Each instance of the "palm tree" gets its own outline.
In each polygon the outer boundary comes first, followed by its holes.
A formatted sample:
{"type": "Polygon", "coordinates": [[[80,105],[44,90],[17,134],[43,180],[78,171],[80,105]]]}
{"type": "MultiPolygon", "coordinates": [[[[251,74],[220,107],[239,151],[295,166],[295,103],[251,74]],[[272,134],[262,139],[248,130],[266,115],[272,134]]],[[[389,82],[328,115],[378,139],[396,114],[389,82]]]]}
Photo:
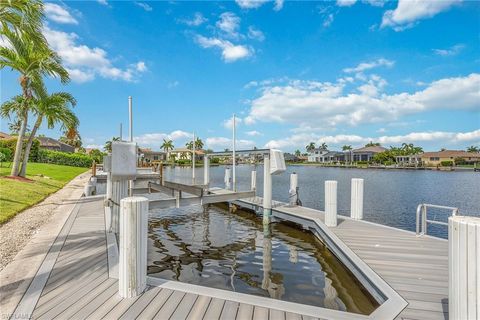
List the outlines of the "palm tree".
{"type": "Polygon", "coordinates": [[[301,151],[297,149],[295,152],[295,154],[297,157],[301,156],[301,151]]]}
{"type": "Polygon", "coordinates": [[[328,148],[328,145],[324,142],[323,142],[320,147],[320,149],[325,150],[329,149],[328,148]]]}
{"type": "Polygon", "coordinates": [[[170,140],[163,139],[163,142],[161,146],[159,147],[162,149],[167,153],[174,148],[173,142],[174,141],[170,140]]]}
{"type": "Polygon", "coordinates": [[[47,43],[42,32],[42,21],[44,17],[44,5],[42,0],[2,0],[0,3],[0,20],[3,24],[3,28],[7,28],[12,31],[23,37],[27,37],[39,45],[44,45],[47,43]]]}
{"type": "Polygon", "coordinates": [[[112,140],[106,141],[104,146],[104,150],[109,153],[113,152],[112,151],[112,142],[115,141],[120,141],[120,138],[118,137],[113,137],[112,140]]]}
{"type": "Polygon", "coordinates": [[[80,148],[82,145],[81,137],[78,131],[78,127],[67,127],[65,131],[63,132],[63,136],[58,140],[60,141],[71,146],[75,148],[80,148]]]}
{"type": "Polygon", "coordinates": [[[474,145],[471,146],[467,148],[467,152],[475,153],[479,153],[480,152],[480,148],[476,146],[472,146],[474,145]]]}
{"type": "Polygon", "coordinates": [[[70,108],[76,106],[76,99],[69,93],[63,91],[32,100],[34,105],[33,110],[37,115],[37,119],[29,137],[25,149],[19,176],[25,177],[27,164],[29,159],[30,150],[34,139],[37,132],[44,119],[47,121],[48,128],[52,129],[57,123],[61,124],[63,128],[77,128],[79,124],[79,121],[77,117],[70,108]]]}
{"type": "Polygon", "coordinates": [[[347,151],[352,150],[352,146],[350,145],[344,145],[342,148],[343,151],[347,151]]]}
{"type": "Polygon", "coordinates": [[[23,106],[19,110],[19,118],[22,122],[17,141],[11,173],[12,177],[18,175],[18,172],[25,133],[28,122],[28,113],[31,106],[30,101],[33,97],[34,92],[38,97],[46,93],[42,77],[47,76],[59,77],[62,83],[66,83],[70,80],[69,75],[65,68],[62,66],[60,57],[46,45],[40,45],[26,37],[22,37],[19,33],[11,31],[3,23],[1,31],[2,36],[8,43],[9,47],[0,47],[0,69],[7,67],[20,72],[19,82],[22,88],[23,102],[23,106]]]}
{"type": "Polygon", "coordinates": [[[306,151],[308,152],[312,152],[315,148],[315,144],[314,142],[310,142],[306,147],[306,151]]]}
{"type": "Polygon", "coordinates": [[[185,145],[187,149],[192,150],[193,148],[193,143],[194,142],[190,141],[185,144],[185,145]]]}
{"type": "Polygon", "coordinates": [[[364,146],[367,147],[380,146],[380,143],[375,143],[371,141],[364,146]]]}
{"type": "Polygon", "coordinates": [[[204,145],[203,141],[198,137],[197,137],[195,141],[195,148],[196,150],[200,150],[203,149],[204,145]]]}

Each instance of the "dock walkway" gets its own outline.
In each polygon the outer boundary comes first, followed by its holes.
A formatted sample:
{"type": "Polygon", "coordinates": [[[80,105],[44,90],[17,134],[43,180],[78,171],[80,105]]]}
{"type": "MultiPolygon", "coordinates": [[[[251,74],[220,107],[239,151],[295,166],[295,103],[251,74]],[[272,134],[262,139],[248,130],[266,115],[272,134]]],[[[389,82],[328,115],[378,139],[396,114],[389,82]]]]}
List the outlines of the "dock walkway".
{"type": "MultiPolygon", "coordinates": [[[[356,220],[339,215],[337,227],[328,228],[398,293],[408,302],[408,306],[401,312],[397,319],[431,319],[448,320],[448,240],[427,236],[417,237],[415,233],[408,231],[360,220],[356,220]]],[[[324,223],[324,212],[309,208],[297,206],[290,207],[285,203],[274,201],[272,216],[280,218],[285,214],[293,216],[302,217],[309,220],[319,219],[324,223]]],[[[241,200],[235,202],[241,205],[261,207],[262,201],[261,196],[249,199],[241,200]]]]}

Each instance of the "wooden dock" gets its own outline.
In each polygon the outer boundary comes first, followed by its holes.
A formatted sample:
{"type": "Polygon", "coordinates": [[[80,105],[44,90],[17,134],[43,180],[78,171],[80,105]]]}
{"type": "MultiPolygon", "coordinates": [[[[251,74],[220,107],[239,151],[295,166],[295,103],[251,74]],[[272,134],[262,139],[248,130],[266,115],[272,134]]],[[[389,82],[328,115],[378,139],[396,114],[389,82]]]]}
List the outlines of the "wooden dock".
{"type": "MultiPolygon", "coordinates": [[[[398,293],[408,302],[408,306],[401,312],[397,319],[431,319],[448,320],[448,240],[427,236],[417,237],[415,233],[408,231],[360,220],[356,220],[339,215],[338,226],[328,228],[398,293]]],[[[286,216],[303,218],[307,220],[319,219],[324,222],[324,212],[309,208],[297,206],[290,207],[285,203],[274,201],[272,213],[274,218],[282,219],[286,216]]],[[[234,203],[250,208],[261,208],[262,198],[257,197],[249,199],[236,201],[234,203]]]]}
{"type": "MultiPolygon", "coordinates": [[[[31,266],[38,269],[35,276],[29,280],[28,290],[21,293],[22,299],[17,305],[12,318],[54,319],[154,319],[281,319],[316,319],[311,312],[303,312],[300,307],[297,312],[285,311],[286,302],[270,299],[275,307],[264,307],[260,302],[268,298],[244,295],[243,299],[237,299],[237,294],[219,294],[217,289],[201,289],[197,286],[184,284],[172,285],[172,281],[162,284],[161,280],[151,286],[139,297],[124,300],[118,296],[118,281],[112,273],[107,235],[105,228],[103,197],[93,197],[85,201],[80,201],[71,212],[62,229],[54,241],[40,266],[31,266]]],[[[354,220],[340,216],[338,226],[328,229],[347,246],[409,304],[395,319],[448,319],[448,241],[431,237],[416,237],[414,233],[363,221],[354,220]]],[[[295,218],[323,222],[323,212],[303,207],[290,207],[280,202],[274,201],[273,215],[276,219],[295,218]]],[[[233,201],[243,206],[261,207],[261,197],[233,201]]],[[[15,289],[2,288],[2,294],[20,295],[15,289]]],[[[366,319],[366,316],[357,315],[354,319],[366,319]]]]}

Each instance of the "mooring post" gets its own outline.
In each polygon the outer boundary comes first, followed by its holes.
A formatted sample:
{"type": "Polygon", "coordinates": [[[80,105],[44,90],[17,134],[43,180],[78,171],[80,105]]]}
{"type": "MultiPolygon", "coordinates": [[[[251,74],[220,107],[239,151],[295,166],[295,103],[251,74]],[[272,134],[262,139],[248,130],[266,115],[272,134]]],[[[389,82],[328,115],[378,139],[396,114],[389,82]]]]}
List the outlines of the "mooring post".
{"type": "Polygon", "coordinates": [[[270,155],[266,154],[264,157],[264,180],[263,203],[263,221],[264,225],[269,224],[270,222],[270,218],[272,210],[272,177],[270,171],[270,155]]]}
{"type": "Polygon", "coordinates": [[[298,186],[298,176],[295,172],[290,175],[290,180],[289,199],[289,205],[291,205],[293,206],[298,204],[298,192],[297,194],[298,186]]]}
{"type": "Polygon", "coordinates": [[[225,175],[224,179],[225,185],[225,189],[229,190],[231,187],[231,170],[230,168],[226,168],[225,171],[225,175]]]}
{"type": "Polygon", "coordinates": [[[364,183],[364,179],[354,178],[352,179],[351,180],[351,218],[360,220],[363,219],[363,205],[364,183]]]}
{"type": "Polygon", "coordinates": [[[337,227],[337,181],[327,180],[325,183],[325,224],[330,227],[337,227]]]}
{"type": "Polygon", "coordinates": [[[112,201],[111,203],[112,198],[113,188],[112,181],[111,172],[107,172],[106,194],[105,203],[105,207],[108,207],[107,211],[106,220],[106,229],[109,233],[111,231],[112,221],[112,201]]]}
{"type": "Polygon", "coordinates": [[[127,180],[112,181],[112,206],[111,210],[112,214],[111,223],[111,231],[117,234],[119,233],[120,203],[122,199],[128,197],[128,187],[129,181],[127,180]]]}
{"type": "Polygon", "coordinates": [[[449,297],[448,301],[449,309],[449,319],[479,319],[480,309],[480,291],[478,287],[480,272],[480,241],[480,218],[465,216],[451,216],[448,221],[449,227],[448,235],[449,247],[449,297]]]}
{"type": "Polygon", "coordinates": [[[121,200],[120,228],[119,243],[120,241],[119,252],[119,295],[123,298],[131,298],[140,295],[146,288],[147,266],[147,243],[148,221],[148,199],[144,197],[129,197],[121,200]]]}
{"type": "Polygon", "coordinates": [[[210,167],[209,169],[210,164],[209,163],[210,161],[208,156],[206,154],[204,157],[204,182],[205,188],[209,189],[209,185],[210,179],[209,175],[210,167]]]}
{"type": "Polygon", "coordinates": [[[257,174],[256,170],[252,170],[251,175],[251,191],[256,191],[256,174],[257,174]]]}

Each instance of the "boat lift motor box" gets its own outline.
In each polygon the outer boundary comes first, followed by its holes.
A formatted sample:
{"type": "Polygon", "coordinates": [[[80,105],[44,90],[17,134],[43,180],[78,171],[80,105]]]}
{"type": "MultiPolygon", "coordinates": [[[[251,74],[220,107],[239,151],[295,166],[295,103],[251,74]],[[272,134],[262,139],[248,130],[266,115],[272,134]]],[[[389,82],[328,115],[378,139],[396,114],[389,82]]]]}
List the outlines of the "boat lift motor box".
{"type": "Polygon", "coordinates": [[[271,149],[270,152],[270,174],[274,175],[282,173],[286,171],[286,166],[283,152],[281,150],[271,149]]]}
{"type": "Polygon", "coordinates": [[[112,158],[112,156],[110,155],[105,155],[103,158],[103,171],[106,172],[111,172],[112,158]]]}
{"type": "Polygon", "coordinates": [[[112,144],[112,149],[111,170],[112,180],[116,181],[123,180],[131,180],[135,179],[137,172],[136,164],[137,160],[137,147],[136,143],[132,142],[121,142],[113,141],[112,144]]]}

